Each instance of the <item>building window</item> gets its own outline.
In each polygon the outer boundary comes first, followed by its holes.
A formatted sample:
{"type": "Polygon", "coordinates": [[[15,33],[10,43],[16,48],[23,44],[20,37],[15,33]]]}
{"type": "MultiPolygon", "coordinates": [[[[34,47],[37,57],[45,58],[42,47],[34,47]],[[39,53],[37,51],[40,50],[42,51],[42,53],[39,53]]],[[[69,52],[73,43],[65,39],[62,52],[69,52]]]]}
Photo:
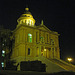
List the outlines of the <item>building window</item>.
{"type": "Polygon", "coordinates": [[[32,20],[31,22],[31,27],[32,25],[32,20]]]}
{"type": "Polygon", "coordinates": [[[2,54],[3,57],[5,57],[5,54],[2,54]]]}
{"type": "Polygon", "coordinates": [[[52,48],[53,51],[55,48],[52,48]]]}
{"type": "Polygon", "coordinates": [[[49,52],[51,49],[52,48],[49,48],[49,52]]]}
{"type": "Polygon", "coordinates": [[[2,50],[2,56],[5,57],[5,52],[6,51],[2,50]]]}
{"type": "Polygon", "coordinates": [[[28,21],[27,19],[25,23],[27,23],[25,24],[31,26],[32,25],[32,21],[28,19],[28,21]]]}
{"type": "Polygon", "coordinates": [[[32,43],[32,34],[28,34],[28,42],[32,43]]]}
{"type": "Polygon", "coordinates": [[[54,45],[54,40],[52,39],[50,39],[50,45],[54,45]]]}
{"type": "Polygon", "coordinates": [[[4,62],[1,62],[2,67],[4,67],[4,62]]]}
{"type": "Polygon", "coordinates": [[[40,40],[43,44],[44,40],[44,37],[40,37],[40,40]]]}
{"type": "Polygon", "coordinates": [[[2,50],[2,53],[5,54],[5,52],[6,51],[2,50]]]}
{"type": "Polygon", "coordinates": [[[28,20],[26,20],[26,24],[28,25],[28,20]]]}
{"type": "Polygon", "coordinates": [[[4,43],[1,45],[4,46],[4,43]]]}
{"type": "Polygon", "coordinates": [[[30,55],[30,48],[28,48],[28,55],[30,55]]]}

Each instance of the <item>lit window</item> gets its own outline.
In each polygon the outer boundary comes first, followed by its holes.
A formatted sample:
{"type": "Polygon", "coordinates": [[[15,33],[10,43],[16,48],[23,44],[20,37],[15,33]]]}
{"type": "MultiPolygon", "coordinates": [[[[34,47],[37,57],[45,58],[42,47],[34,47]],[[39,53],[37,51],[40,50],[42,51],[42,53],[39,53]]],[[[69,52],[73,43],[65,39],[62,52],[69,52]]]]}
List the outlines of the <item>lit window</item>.
{"type": "Polygon", "coordinates": [[[1,62],[2,67],[4,67],[4,62],[1,62]]]}
{"type": "Polygon", "coordinates": [[[28,42],[30,42],[31,44],[32,40],[32,34],[28,34],[28,42]]]}
{"type": "Polygon", "coordinates": [[[28,25],[28,20],[26,20],[26,24],[28,25]]]}
{"type": "Polygon", "coordinates": [[[4,44],[1,45],[4,46],[4,44]]]}
{"type": "Polygon", "coordinates": [[[5,54],[2,54],[3,57],[5,57],[5,54]]]}
{"type": "Polygon", "coordinates": [[[29,20],[29,25],[31,25],[31,20],[29,20]]]}
{"type": "Polygon", "coordinates": [[[28,25],[32,26],[31,25],[31,20],[28,20],[28,25]]]}
{"type": "Polygon", "coordinates": [[[6,51],[2,50],[2,53],[5,54],[5,52],[6,51]]]}
{"type": "Polygon", "coordinates": [[[28,55],[30,55],[30,48],[28,48],[28,55]]]}
{"type": "Polygon", "coordinates": [[[2,51],[2,55],[4,58],[5,54],[5,51],[3,49],[2,51]]]}

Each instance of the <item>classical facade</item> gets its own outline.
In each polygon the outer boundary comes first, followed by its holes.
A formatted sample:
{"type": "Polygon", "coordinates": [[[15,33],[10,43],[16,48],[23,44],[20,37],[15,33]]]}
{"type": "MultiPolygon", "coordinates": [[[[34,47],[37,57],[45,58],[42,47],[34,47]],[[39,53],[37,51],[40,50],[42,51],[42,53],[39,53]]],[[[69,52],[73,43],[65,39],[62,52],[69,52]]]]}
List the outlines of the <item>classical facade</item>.
{"type": "Polygon", "coordinates": [[[32,60],[36,57],[40,56],[44,56],[44,57],[53,59],[54,58],[60,58],[59,43],[59,39],[58,41],[59,34],[56,32],[50,30],[43,24],[43,20],[39,26],[36,26],[35,24],[35,20],[32,15],[29,11],[29,8],[25,8],[25,13],[21,15],[19,19],[17,20],[18,24],[16,28],[13,33],[13,34],[15,38],[15,46],[13,50],[13,53],[11,58],[14,59],[19,60],[17,59],[21,57],[24,58],[26,61],[31,60],[32,60]]]}
{"type": "Polygon", "coordinates": [[[45,26],[42,20],[41,23],[41,24],[37,26],[35,24],[35,20],[32,15],[29,11],[29,8],[25,8],[25,10],[24,14],[21,15],[18,20],[17,19],[18,24],[16,28],[13,32],[13,36],[15,39],[15,43],[12,54],[11,59],[12,60],[16,60],[17,64],[18,63],[22,61],[31,61],[38,60],[42,57],[50,59],[56,59],[54,58],[60,59],[60,55],[59,44],[59,34],[56,32],[52,31],[45,26]]]}

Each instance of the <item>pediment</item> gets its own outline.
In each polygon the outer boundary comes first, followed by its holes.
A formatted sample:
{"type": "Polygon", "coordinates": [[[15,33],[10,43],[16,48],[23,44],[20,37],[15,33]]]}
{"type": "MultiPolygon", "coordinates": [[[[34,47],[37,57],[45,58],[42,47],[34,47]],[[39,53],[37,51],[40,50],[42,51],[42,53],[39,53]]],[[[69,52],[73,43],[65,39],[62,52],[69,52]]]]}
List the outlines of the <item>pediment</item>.
{"type": "Polygon", "coordinates": [[[37,29],[45,31],[47,31],[51,32],[50,28],[49,30],[45,25],[39,25],[41,26],[37,26],[37,29]]]}

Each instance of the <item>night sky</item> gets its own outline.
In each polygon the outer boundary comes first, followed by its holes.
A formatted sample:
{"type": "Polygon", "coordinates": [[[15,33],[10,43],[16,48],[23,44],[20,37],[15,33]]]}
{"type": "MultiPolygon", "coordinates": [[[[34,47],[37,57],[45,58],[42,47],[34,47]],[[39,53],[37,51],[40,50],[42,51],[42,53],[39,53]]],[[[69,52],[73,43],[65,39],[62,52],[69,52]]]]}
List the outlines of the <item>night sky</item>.
{"type": "Polygon", "coordinates": [[[13,30],[15,29],[17,24],[17,20],[21,15],[22,14],[24,13],[26,5],[29,7],[30,11],[31,12],[33,16],[36,21],[36,25],[40,25],[42,19],[44,21],[44,25],[48,27],[49,29],[53,31],[57,31],[60,34],[59,39],[60,49],[61,55],[61,59],[66,60],[67,57],[72,57],[75,61],[75,32],[74,28],[75,22],[75,0],[0,0],[0,25],[2,25],[6,28],[13,30]]]}

